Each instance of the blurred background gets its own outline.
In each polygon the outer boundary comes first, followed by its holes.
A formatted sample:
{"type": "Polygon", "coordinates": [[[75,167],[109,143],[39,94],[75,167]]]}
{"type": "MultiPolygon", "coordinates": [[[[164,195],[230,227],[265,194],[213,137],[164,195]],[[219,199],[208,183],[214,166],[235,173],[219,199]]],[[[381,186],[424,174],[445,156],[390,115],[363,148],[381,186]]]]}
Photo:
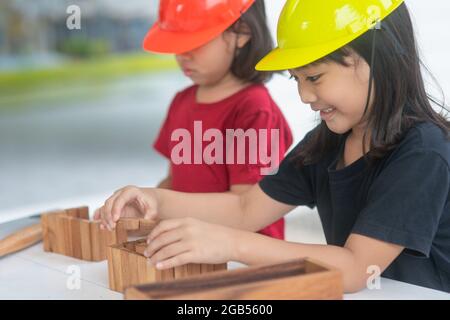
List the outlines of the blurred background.
{"type": "MultiPolygon", "coordinates": [[[[152,55],[141,50],[142,39],[156,18],[158,10],[158,0],[1,0],[0,5],[0,223],[48,209],[64,206],[98,203],[117,189],[126,185],[155,186],[167,173],[167,161],[158,155],[151,147],[173,96],[191,83],[178,70],[173,57],[152,55]],[[77,5],[81,10],[81,30],[69,30],[66,25],[69,5],[77,5]]],[[[407,0],[413,17],[423,58],[446,94],[450,93],[450,39],[449,0],[407,0]]],[[[267,86],[285,114],[294,132],[296,143],[319,122],[308,106],[303,105],[298,97],[295,84],[286,76],[278,75],[267,86]]],[[[272,30],[275,36],[277,18],[284,4],[284,0],[265,0],[272,30]]],[[[440,99],[440,94],[428,77],[430,91],[440,99]]],[[[317,216],[312,224],[320,228],[317,216]]]]}

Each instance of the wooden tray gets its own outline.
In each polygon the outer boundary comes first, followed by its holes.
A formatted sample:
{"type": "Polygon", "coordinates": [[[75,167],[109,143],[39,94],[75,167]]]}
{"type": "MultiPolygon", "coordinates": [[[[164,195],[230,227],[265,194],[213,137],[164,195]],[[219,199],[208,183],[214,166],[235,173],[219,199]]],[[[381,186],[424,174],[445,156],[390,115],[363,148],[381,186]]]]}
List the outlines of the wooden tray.
{"type": "Polygon", "coordinates": [[[108,264],[109,284],[111,290],[122,292],[129,286],[147,283],[169,281],[212,272],[226,270],[227,264],[212,265],[206,264],[191,264],[161,271],[148,264],[147,259],[143,254],[147,246],[145,238],[140,240],[133,241],[110,246],[107,249],[108,264]]]}
{"type": "Polygon", "coordinates": [[[297,300],[306,299],[310,300],[323,299],[343,299],[343,282],[341,273],[336,269],[310,259],[301,259],[285,263],[256,267],[252,267],[221,272],[163,283],[141,285],[129,288],[125,291],[125,298],[133,300],[297,300]]]}
{"type": "Polygon", "coordinates": [[[126,242],[128,239],[128,233],[139,230],[151,230],[157,222],[155,221],[132,219],[121,219],[118,223],[115,231],[101,230],[99,221],[89,221],[89,207],[82,207],[50,212],[41,215],[41,220],[44,251],[51,252],[68,256],[87,261],[101,261],[106,259],[106,249],[108,245],[126,242]]]}

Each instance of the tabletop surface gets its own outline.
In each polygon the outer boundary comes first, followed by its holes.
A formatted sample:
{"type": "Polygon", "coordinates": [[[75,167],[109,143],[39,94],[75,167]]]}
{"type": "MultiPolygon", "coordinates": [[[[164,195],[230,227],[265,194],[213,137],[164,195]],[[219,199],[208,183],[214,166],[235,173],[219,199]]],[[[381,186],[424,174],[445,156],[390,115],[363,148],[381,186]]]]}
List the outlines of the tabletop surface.
{"type": "MultiPolygon", "coordinates": [[[[96,300],[100,299],[117,300],[124,299],[122,294],[109,290],[108,281],[107,262],[87,262],[56,254],[43,252],[41,243],[22,251],[0,259],[0,299],[64,299],[96,300]]],[[[382,278],[380,288],[371,290],[367,289],[354,294],[345,294],[344,299],[351,300],[366,299],[370,300],[387,299],[441,299],[450,300],[450,294],[387,279],[382,278]]],[[[37,218],[27,218],[8,223],[0,224],[0,239],[26,226],[39,222],[37,218]]],[[[229,263],[229,269],[241,267],[239,264],[229,263]]]]}

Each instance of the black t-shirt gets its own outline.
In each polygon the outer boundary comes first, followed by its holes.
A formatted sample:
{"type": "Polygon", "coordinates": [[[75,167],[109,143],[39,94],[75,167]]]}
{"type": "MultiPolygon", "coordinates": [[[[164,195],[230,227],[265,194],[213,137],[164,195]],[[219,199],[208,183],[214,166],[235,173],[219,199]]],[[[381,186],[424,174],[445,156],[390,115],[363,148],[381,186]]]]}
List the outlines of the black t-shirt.
{"type": "Polygon", "coordinates": [[[449,202],[450,180],[450,143],[440,128],[430,123],[421,123],[410,129],[397,147],[371,166],[362,158],[341,170],[336,170],[336,165],[343,152],[347,135],[341,135],[339,147],[318,163],[299,168],[292,159],[310,136],[311,132],[289,153],[281,164],[277,174],[266,177],[258,183],[266,194],[277,201],[291,205],[317,207],[328,244],[342,247],[351,233],[359,234],[405,247],[405,249],[382,274],[383,277],[444,291],[450,292],[450,206],[449,202]]]}

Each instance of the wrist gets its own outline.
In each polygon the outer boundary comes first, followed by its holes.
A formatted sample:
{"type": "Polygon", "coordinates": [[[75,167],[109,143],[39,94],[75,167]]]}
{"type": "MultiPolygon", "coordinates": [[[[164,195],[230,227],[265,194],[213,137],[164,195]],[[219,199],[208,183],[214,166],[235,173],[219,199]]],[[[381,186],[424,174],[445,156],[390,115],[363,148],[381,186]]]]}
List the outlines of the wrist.
{"type": "Polygon", "coordinates": [[[249,232],[247,232],[237,229],[230,229],[234,232],[233,233],[230,238],[232,243],[231,248],[232,248],[231,253],[231,261],[239,262],[241,263],[245,263],[245,258],[248,253],[248,249],[247,248],[248,246],[246,237],[249,232]]]}
{"type": "Polygon", "coordinates": [[[163,198],[162,193],[165,189],[155,188],[144,188],[142,189],[143,191],[147,198],[148,196],[149,203],[155,206],[156,216],[155,218],[160,219],[165,219],[167,218],[163,216],[163,198]]]}

